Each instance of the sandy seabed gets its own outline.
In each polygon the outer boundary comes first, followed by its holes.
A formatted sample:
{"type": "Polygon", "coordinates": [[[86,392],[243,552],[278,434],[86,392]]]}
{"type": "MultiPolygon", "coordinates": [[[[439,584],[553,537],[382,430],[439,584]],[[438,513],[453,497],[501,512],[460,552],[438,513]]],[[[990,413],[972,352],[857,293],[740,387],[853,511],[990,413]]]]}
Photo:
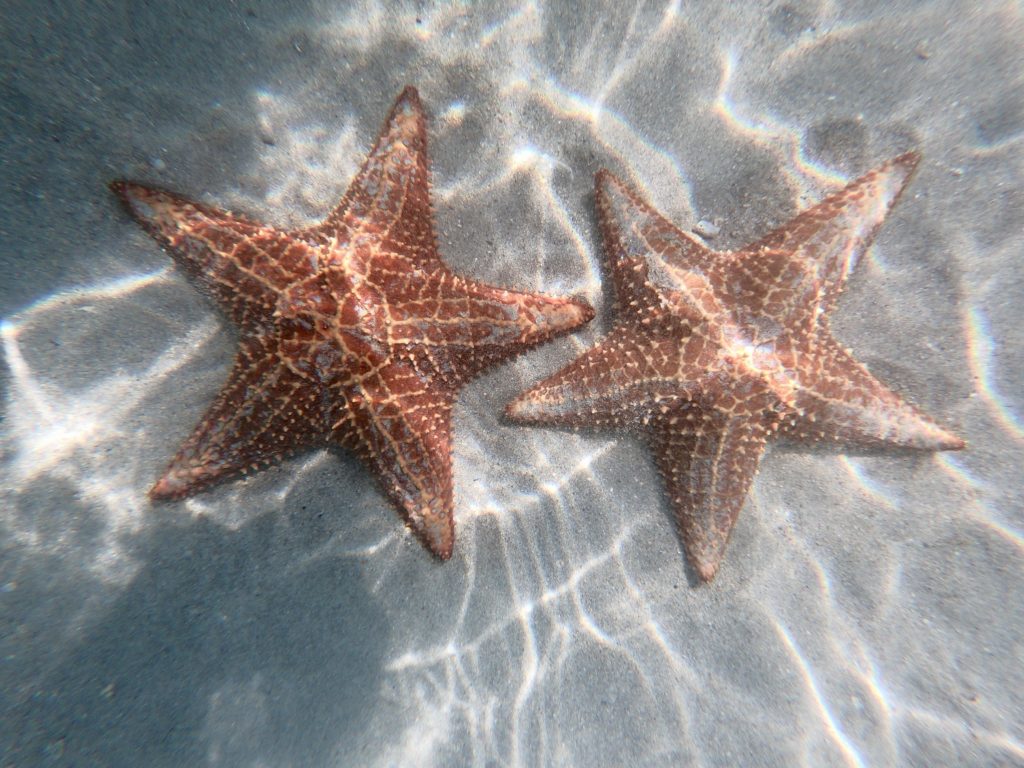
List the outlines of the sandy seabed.
{"type": "Polygon", "coordinates": [[[0,10],[0,154],[0,387],[0,766],[840,766],[1024,765],[1021,587],[1024,575],[1024,335],[1020,332],[1024,204],[1024,18],[1017,2],[395,4],[315,2],[6,2],[0,10]],[[287,227],[313,223],[334,206],[366,153],[392,100],[406,83],[417,85],[429,112],[436,226],[444,259],[464,275],[513,288],[582,295],[599,310],[591,326],[492,371],[464,391],[455,412],[456,556],[440,565],[414,541],[367,471],[350,455],[318,450],[177,504],[150,505],[145,493],[214,397],[233,359],[234,333],[106,191],[110,178],[132,177],[287,227]],[[878,163],[909,148],[922,151],[924,163],[839,303],[835,332],[876,375],[970,442],[962,454],[856,454],[781,446],[768,450],[716,581],[700,587],[687,566],[649,453],[629,436],[519,427],[500,418],[505,402],[594,342],[612,321],[593,208],[593,172],[608,166],[681,226],[715,230],[714,247],[739,247],[878,163]]]}

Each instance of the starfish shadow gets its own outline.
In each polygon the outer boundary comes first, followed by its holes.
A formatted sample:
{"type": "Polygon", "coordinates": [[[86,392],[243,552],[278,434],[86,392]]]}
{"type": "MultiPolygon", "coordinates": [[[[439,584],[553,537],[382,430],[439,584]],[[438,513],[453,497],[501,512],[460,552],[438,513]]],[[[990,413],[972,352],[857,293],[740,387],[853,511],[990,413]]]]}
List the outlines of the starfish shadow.
{"type": "Polygon", "coordinates": [[[926,449],[885,444],[871,445],[852,443],[834,443],[822,442],[810,443],[780,438],[772,444],[772,450],[786,454],[804,454],[828,456],[834,456],[839,455],[862,458],[911,458],[918,457],[929,460],[935,456],[934,452],[926,449]]]}

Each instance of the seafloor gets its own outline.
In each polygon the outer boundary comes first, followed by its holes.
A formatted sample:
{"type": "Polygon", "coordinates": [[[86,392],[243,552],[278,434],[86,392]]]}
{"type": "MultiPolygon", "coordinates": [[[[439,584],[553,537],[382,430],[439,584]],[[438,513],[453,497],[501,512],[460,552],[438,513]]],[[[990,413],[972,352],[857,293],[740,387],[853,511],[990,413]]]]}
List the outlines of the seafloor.
{"type": "Polygon", "coordinates": [[[1021,255],[1024,244],[1024,14],[1019,2],[862,2],[406,4],[248,1],[205,3],[6,0],[0,8],[0,330],[3,412],[0,434],[0,766],[968,766],[1024,764],[1022,634],[1024,398],[1021,255]],[[445,260],[467,276],[512,287],[583,295],[600,313],[590,327],[495,370],[463,391],[455,415],[457,553],[441,565],[410,536],[368,472],[351,456],[317,450],[178,504],[150,505],[145,493],[215,395],[232,361],[234,333],[118,205],[105,186],[112,177],[137,178],[287,226],[316,222],[343,193],[393,99],[407,82],[417,85],[429,110],[437,229],[445,260]],[[699,586],[685,562],[649,453],[630,437],[513,426],[499,416],[508,399],[594,341],[611,322],[593,209],[592,174],[603,165],[626,177],[681,226],[717,225],[716,248],[738,247],[882,160],[914,147],[925,155],[920,171],[853,278],[834,318],[837,335],[882,379],[970,442],[962,454],[858,454],[775,445],[766,456],[716,581],[699,586]]]}

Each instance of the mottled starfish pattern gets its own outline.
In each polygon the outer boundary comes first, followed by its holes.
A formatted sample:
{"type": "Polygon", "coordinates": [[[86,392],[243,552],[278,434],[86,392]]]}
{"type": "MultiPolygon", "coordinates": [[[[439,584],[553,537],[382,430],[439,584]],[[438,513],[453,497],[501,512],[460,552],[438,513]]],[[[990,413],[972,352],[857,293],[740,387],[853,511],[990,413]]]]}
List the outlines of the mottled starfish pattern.
{"type": "Polygon", "coordinates": [[[757,242],[735,252],[713,252],[703,242],[673,226],[634,191],[605,169],[596,174],[596,195],[599,223],[616,291],[618,320],[605,339],[560,371],[527,391],[507,406],[510,417],[525,422],[635,429],[646,435],[667,489],[689,560],[704,581],[713,579],[767,443],[776,434],[799,440],[831,439],[865,445],[892,445],[932,451],[963,449],[964,441],[947,433],[872,376],[830,333],[828,317],[847,278],[909,180],[920,158],[909,152],[868,173],[757,242]]]}
{"type": "Polygon", "coordinates": [[[505,290],[462,278],[451,271],[439,258],[432,221],[425,118],[416,89],[408,86],[398,98],[373,149],[338,207],[318,227],[286,232],[155,189],[119,180],[111,185],[134,216],[240,329],[240,347],[232,372],[216,400],[149,494],[154,500],[185,497],[219,479],[265,465],[297,449],[309,446],[341,446],[355,452],[373,469],[417,536],[442,560],[451,556],[454,538],[450,413],[461,387],[485,369],[591,319],[594,311],[582,301],[505,290]]]}

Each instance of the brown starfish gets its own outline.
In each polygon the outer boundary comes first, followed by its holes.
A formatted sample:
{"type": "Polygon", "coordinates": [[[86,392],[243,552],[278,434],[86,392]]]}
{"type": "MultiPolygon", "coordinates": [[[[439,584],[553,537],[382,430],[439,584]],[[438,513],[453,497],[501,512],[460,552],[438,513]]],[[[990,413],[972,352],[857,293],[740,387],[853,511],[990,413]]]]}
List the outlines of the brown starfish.
{"type": "Polygon", "coordinates": [[[525,422],[638,429],[647,436],[668,491],[688,557],[703,581],[712,579],[721,563],[727,539],[746,497],[768,439],[776,433],[800,440],[833,439],[871,445],[886,444],[933,451],[962,449],[965,442],[943,430],[876,379],[832,337],[827,319],[847,278],[911,176],[920,157],[908,152],[875,169],[757,242],[735,252],[715,252],[668,222],[635,192],[605,169],[596,174],[596,197],[599,222],[616,289],[618,321],[605,338],[565,368],[524,393],[507,407],[510,417],[525,422]]]}
{"type": "Polygon", "coordinates": [[[185,497],[221,478],[265,465],[300,447],[338,445],[355,451],[376,473],[413,530],[433,553],[444,560],[451,556],[454,537],[450,414],[460,388],[487,368],[591,319],[594,311],[582,301],[509,291],[468,280],[452,273],[439,256],[433,230],[424,114],[415,88],[407,87],[395,102],[372,151],[338,207],[318,227],[286,232],[161,191],[122,181],[110,184],[132,214],[240,328],[240,350],[221,394],[149,493],[154,500],[185,497]]]}

